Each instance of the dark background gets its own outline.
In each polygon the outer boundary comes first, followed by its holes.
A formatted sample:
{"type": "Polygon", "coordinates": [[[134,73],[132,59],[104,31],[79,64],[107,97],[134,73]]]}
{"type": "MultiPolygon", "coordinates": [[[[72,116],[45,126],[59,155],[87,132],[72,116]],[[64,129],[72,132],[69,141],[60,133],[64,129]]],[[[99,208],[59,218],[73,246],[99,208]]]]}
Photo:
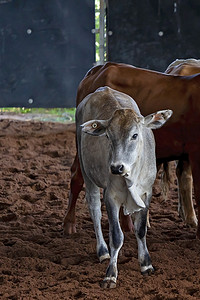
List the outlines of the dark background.
{"type": "MultiPolygon", "coordinates": [[[[95,35],[90,32],[95,26],[95,0],[0,0],[0,107],[14,106],[23,107],[74,107],[77,87],[80,81],[88,70],[93,66],[95,59],[95,35]]],[[[113,35],[108,35],[107,42],[107,53],[109,61],[129,63],[136,66],[160,71],[164,71],[169,64],[177,58],[199,58],[200,40],[200,0],[123,0],[107,0],[107,31],[112,31],[113,35]]]]}
{"type": "Polygon", "coordinates": [[[78,84],[88,69],[92,67],[94,62],[95,46],[94,35],[90,30],[95,27],[94,22],[95,17],[93,0],[4,0],[0,0],[0,107],[12,106],[25,107],[71,107],[75,106],[75,101],[76,91],[78,84]]]}
{"type": "Polygon", "coordinates": [[[200,58],[200,0],[140,0],[109,0],[107,13],[108,17],[108,26],[107,30],[113,32],[112,36],[108,36],[108,60],[118,62],[125,62],[136,66],[160,71],[164,71],[171,62],[178,58],[200,58]]]}

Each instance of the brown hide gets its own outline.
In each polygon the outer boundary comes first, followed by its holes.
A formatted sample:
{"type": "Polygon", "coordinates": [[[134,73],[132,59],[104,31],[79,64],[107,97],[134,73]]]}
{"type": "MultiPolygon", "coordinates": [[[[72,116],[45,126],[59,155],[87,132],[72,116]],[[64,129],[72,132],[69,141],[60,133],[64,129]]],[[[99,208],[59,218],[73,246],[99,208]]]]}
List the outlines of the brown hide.
{"type": "Polygon", "coordinates": [[[196,75],[187,77],[173,76],[134,67],[130,65],[112,63],[108,63],[103,66],[98,66],[91,69],[87,74],[80,84],[77,96],[77,106],[83,98],[90,93],[95,91],[100,86],[107,86],[130,95],[137,103],[143,115],[146,115],[158,110],[169,109],[173,109],[173,116],[165,126],[158,131],[154,131],[156,140],[157,158],[159,161],[177,159],[183,154],[187,154],[194,147],[198,138],[200,141],[200,101],[197,100],[200,95],[200,75],[196,75]]]}
{"type": "MultiPolygon", "coordinates": [[[[189,127],[185,127],[187,134],[187,142],[188,142],[185,146],[185,151],[189,153],[192,149],[194,154],[196,153],[197,157],[195,158],[193,153],[193,157],[192,162],[190,156],[179,159],[176,163],[176,168],[177,180],[179,192],[178,194],[179,198],[178,210],[179,214],[188,226],[196,227],[198,223],[193,203],[193,182],[191,164],[195,165],[195,169],[193,166],[193,174],[197,168],[197,174],[199,174],[198,164],[198,151],[199,147],[198,142],[198,137],[192,135],[197,134],[197,130],[191,131],[189,127]],[[197,147],[196,151],[195,151],[195,147],[197,147]]],[[[165,73],[175,75],[183,76],[187,76],[195,74],[200,73],[200,60],[192,59],[177,59],[168,66],[165,73]]],[[[166,197],[171,181],[170,169],[170,165],[167,161],[163,166],[164,167],[162,187],[166,197]]],[[[198,200],[197,187],[195,187],[195,193],[198,200]]],[[[194,114],[195,116],[195,110],[193,107],[194,114]]],[[[199,105],[197,100],[197,106],[199,105]]],[[[195,124],[193,124],[195,129],[195,124]]]]}

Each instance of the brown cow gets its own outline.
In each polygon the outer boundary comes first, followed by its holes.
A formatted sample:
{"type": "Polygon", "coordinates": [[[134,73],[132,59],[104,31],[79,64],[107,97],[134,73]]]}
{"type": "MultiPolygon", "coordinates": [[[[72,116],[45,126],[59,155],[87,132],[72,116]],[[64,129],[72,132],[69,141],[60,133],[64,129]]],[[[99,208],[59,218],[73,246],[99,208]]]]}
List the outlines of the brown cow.
{"type": "MultiPolygon", "coordinates": [[[[137,103],[143,115],[148,115],[154,111],[158,111],[162,109],[172,109],[174,113],[169,122],[157,132],[155,132],[157,162],[158,164],[173,160],[189,160],[191,165],[194,183],[195,197],[198,208],[198,221],[197,236],[200,237],[200,187],[199,183],[200,167],[200,155],[199,157],[200,146],[200,75],[196,75],[185,77],[168,75],[153,71],[137,68],[131,65],[112,63],[107,63],[104,65],[95,67],[90,70],[79,85],[77,96],[77,105],[81,102],[86,95],[95,91],[98,87],[107,86],[130,95],[137,103]]],[[[83,185],[83,180],[77,154],[72,167],[72,174],[69,201],[67,213],[64,220],[64,232],[68,234],[75,232],[75,206],[78,195],[83,185]]],[[[129,229],[132,228],[130,217],[129,229]]]]}
{"type": "MultiPolygon", "coordinates": [[[[179,192],[179,203],[178,210],[180,215],[187,225],[194,227],[198,226],[197,225],[197,220],[193,204],[192,197],[192,189],[193,185],[192,172],[190,164],[188,160],[180,160],[176,167],[176,172],[178,180],[179,192]]],[[[200,73],[200,60],[194,59],[177,59],[168,66],[165,73],[173,75],[187,76],[195,74],[200,73]]],[[[164,185],[164,190],[168,192],[170,180],[170,173],[169,162],[164,165],[164,176],[165,180],[164,185]]]]}

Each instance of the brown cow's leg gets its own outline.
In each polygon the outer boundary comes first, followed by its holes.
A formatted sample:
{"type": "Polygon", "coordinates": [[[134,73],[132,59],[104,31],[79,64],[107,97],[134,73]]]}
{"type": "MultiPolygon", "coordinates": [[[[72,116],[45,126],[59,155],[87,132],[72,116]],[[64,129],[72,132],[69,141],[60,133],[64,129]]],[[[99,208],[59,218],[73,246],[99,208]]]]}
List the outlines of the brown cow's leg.
{"type": "Polygon", "coordinates": [[[197,235],[197,239],[198,237],[200,240],[200,181],[199,183],[200,175],[200,162],[199,151],[195,151],[197,152],[190,154],[190,157],[189,157],[191,165],[193,178],[194,187],[195,199],[197,205],[198,215],[197,235]]]}
{"type": "Polygon", "coordinates": [[[128,231],[132,232],[134,227],[133,228],[133,224],[132,219],[130,215],[124,215],[122,206],[120,209],[120,224],[123,231],[124,232],[128,232],[128,231]]]}
{"type": "Polygon", "coordinates": [[[172,171],[172,165],[174,162],[175,161],[169,162],[170,161],[165,161],[163,164],[163,171],[161,177],[161,186],[164,200],[166,201],[168,198],[169,191],[170,189],[170,185],[172,182],[173,175],[171,169],[172,171]]]}
{"type": "Polygon", "coordinates": [[[176,170],[177,178],[178,176],[179,194],[179,203],[178,208],[179,214],[185,222],[186,224],[190,226],[195,227],[197,226],[197,218],[194,209],[192,197],[193,180],[191,167],[189,162],[185,160],[179,160],[176,170]]]}
{"type": "Polygon", "coordinates": [[[64,220],[63,228],[65,236],[76,232],[76,228],[75,209],[77,199],[79,194],[82,189],[84,183],[80,167],[79,159],[78,158],[78,154],[76,154],[73,164],[71,168],[71,178],[70,189],[68,206],[66,214],[64,220]]]}

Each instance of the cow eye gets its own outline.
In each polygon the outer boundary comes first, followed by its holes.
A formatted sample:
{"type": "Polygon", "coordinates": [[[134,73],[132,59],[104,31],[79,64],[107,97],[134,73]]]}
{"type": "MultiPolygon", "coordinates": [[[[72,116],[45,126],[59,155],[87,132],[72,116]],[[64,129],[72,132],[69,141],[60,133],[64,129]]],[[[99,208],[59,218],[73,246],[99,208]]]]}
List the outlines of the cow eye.
{"type": "Polygon", "coordinates": [[[132,140],[136,140],[138,136],[138,134],[134,134],[132,137],[132,140]]]}
{"type": "Polygon", "coordinates": [[[92,128],[95,129],[98,127],[97,123],[93,122],[95,123],[92,123],[92,128]]]}

